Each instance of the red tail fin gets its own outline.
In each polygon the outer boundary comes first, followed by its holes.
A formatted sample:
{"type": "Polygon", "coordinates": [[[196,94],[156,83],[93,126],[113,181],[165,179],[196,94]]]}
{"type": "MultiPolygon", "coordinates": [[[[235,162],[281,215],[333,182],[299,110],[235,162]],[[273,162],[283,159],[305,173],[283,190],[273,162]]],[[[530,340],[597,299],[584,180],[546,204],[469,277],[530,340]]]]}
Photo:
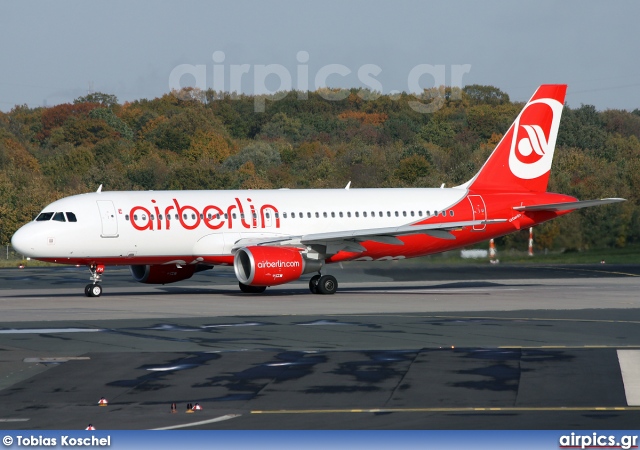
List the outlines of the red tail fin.
{"type": "Polygon", "coordinates": [[[536,91],[475,177],[462,186],[477,191],[546,192],[567,85],[542,85],[536,91]]]}

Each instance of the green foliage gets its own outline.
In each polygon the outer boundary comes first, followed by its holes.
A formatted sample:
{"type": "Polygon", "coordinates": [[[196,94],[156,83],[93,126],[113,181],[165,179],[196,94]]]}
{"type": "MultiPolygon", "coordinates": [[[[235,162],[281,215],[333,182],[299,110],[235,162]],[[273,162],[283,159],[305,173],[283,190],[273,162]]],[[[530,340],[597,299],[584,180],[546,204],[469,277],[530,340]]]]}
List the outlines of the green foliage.
{"type": "MultiPolygon", "coordinates": [[[[443,87],[427,90],[419,96],[403,93],[392,96],[356,89],[342,91],[290,92],[279,100],[267,99],[265,112],[255,112],[255,97],[189,89],[148,100],[119,104],[114,96],[101,93],[90,94],[71,103],[47,108],[14,107],[9,113],[0,113],[0,241],[6,242],[18,226],[34,217],[44,205],[61,196],[95,190],[100,183],[107,189],[187,189],[342,188],[351,180],[352,188],[417,186],[423,187],[452,186],[466,181],[476,173],[523,106],[510,101],[509,96],[494,86],[471,85],[461,90],[443,87]],[[416,111],[416,106],[434,110],[427,114],[416,111]]],[[[588,104],[574,109],[566,107],[562,118],[549,190],[568,194],[583,199],[619,196],[630,199],[624,204],[582,210],[538,227],[535,241],[549,250],[623,246],[640,241],[640,108],[632,112],[613,110],[600,112],[588,104]]],[[[523,232],[501,238],[501,247],[526,248],[527,233],[523,232]]]]}
{"type": "Polygon", "coordinates": [[[222,168],[228,171],[237,171],[249,161],[254,165],[256,171],[265,171],[270,168],[281,164],[280,154],[270,144],[263,142],[256,142],[246,146],[238,153],[227,158],[222,164],[222,168]]]}
{"type": "Polygon", "coordinates": [[[118,105],[117,97],[114,95],[97,92],[95,93],[91,93],[86,96],[77,98],[74,102],[74,104],[85,103],[96,103],[104,106],[108,108],[118,105]]]}

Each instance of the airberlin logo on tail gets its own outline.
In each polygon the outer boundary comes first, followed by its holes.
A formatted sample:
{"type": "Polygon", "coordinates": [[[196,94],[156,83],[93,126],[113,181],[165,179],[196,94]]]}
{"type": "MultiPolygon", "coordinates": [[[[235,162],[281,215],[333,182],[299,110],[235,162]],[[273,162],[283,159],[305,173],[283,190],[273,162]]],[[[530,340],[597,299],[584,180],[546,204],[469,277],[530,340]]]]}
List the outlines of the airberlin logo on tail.
{"type": "Polygon", "coordinates": [[[509,166],[513,174],[522,179],[532,179],[537,178],[547,173],[551,167],[563,105],[556,100],[549,98],[544,98],[530,102],[517,118],[513,127],[513,135],[509,157],[509,166]]]}

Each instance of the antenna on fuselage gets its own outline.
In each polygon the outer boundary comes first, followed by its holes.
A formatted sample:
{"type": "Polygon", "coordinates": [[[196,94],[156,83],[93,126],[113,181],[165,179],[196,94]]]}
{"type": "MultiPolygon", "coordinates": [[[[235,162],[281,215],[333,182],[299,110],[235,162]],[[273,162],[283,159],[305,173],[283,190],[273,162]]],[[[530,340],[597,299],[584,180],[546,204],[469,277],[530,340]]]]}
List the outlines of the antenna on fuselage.
{"type": "Polygon", "coordinates": [[[97,190],[96,192],[99,193],[101,193],[103,185],[101,184],[97,190]]]}

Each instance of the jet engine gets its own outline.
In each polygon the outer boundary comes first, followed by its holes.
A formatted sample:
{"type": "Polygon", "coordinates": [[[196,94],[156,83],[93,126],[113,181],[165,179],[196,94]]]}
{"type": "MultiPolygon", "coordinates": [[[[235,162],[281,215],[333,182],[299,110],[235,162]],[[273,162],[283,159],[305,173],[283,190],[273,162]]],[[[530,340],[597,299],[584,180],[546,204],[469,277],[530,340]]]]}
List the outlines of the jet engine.
{"type": "Polygon", "coordinates": [[[322,261],[310,260],[304,257],[298,248],[259,246],[248,246],[238,250],[234,258],[234,268],[236,276],[240,283],[250,286],[274,286],[297,280],[304,274],[317,271],[322,267],[322,261]]]}

